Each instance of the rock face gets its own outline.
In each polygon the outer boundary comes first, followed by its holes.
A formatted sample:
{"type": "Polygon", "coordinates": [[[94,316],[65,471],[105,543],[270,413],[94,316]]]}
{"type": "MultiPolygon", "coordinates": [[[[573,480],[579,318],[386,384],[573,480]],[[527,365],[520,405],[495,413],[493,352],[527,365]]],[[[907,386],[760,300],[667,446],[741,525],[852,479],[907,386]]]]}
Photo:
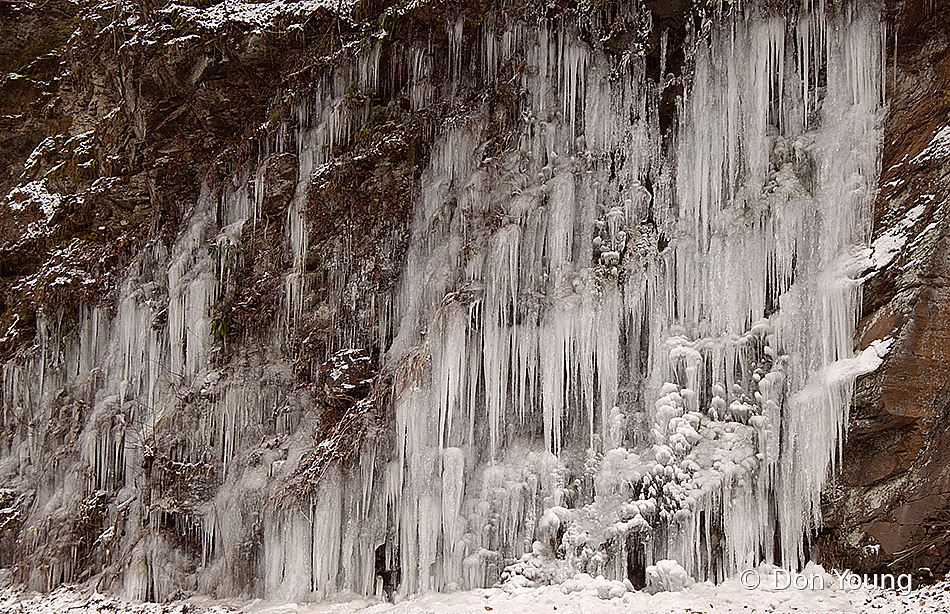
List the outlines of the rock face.
{"type": "Polygon", "coordinates": [[[819,550],[829,563],[875,572],[914,572],[924,579],[950,572],[950,343],[950,124],[950,29],[945,18],[947,4],[912,1],[891,4],[890,13],[896,24],[896,35],[888,48],[888,113],[885,126],[880,193],[875,205],[873,240],[876,253],[886,254],[885,262],[865,284],[862,317],[855,347],[864,348],[872,339],[894,338],[894,346],[880,369],[858,381],[840,468],[834,486],[827,490],[823,507],[827,535],[819,539],[819,550]]]}
{"type": "MultiPolygon", "coordinates": [[[[27,2],[5,2],[0,8],[0,188],[6,204],[0,211],[0,273],[3,277],[0,350],[7,359],[34,334],[36,311],[73,313],[80,303],[92,304],[115,298],[117,271],[156,238],[171,246],[184,216],[195,207],[203,180],[216,192],[237,168],[250,158],[267,154],[256,149],[290,114],[290,106],[273,99],[299,57],[327,41],[306,42],[334,25],[341,35],[351,27],[349,21],[322,7],[290,17],[274,10],[269,18],[286,29],[263,32],[253,17],[239,12],[229,16],[182,7],[124,5],[118,9],[62,1],[39,7],[27,2]],[[70,267],[55,255],[69,252],[70,267]]],[[[282,218],[290,197],[275,176],[268,182],[263,214],[282,218]]],[[[268,174],[284,176],[295,162],[277,155],[268,174]]]]}

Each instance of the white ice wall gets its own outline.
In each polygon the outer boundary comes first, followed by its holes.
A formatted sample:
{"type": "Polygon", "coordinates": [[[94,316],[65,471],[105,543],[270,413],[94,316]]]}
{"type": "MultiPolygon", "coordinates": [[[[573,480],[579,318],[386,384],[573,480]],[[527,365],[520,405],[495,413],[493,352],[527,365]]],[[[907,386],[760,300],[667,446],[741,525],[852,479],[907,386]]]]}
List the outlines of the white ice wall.
{"type": "Polygon", "coordinates": [[[877,178],[881,103],[881,27],[876,6],[858,4],[836,10],[814,7],[795,21],[750,10],[722,14],[695,50],[692,78],[680,103],[680,129],[664,149],[657,121],[659,89],[635,56],[623,71],[580,40],[573,27],[513,26],[484,33],[479,53],[487,79],[498,78],[506,61],[525,64],[511,79],[524,92],[516,148],[475,165],[488,117],[476,110],[466,126],[443,131],[423,177],[400,305],[401,326],[390,357],[421,346],[433,356],[430,377],[399,393],[403,482],[400,530],[406,590],[413,592],[467,585],[502,560],[529,554],[541,533],[535,523],[516,523],[573,498],[575,532],[568,531],[567,553],[580,567],[625,576],[622,554],[597,558],[596,553],[647,542],[646,559],[677,557],[693,575],[717,579],[762,560],[794,566],[802,562],[804,537],[819,520],[818,497],[842,434],[853,378],[880,363],[876,355],[852,370],[838,366],[851,359],[862,263],[855,249],[865,244],[877,178]],[[525,450],[551,455],[555,480],[524,468],[525,450]],[[482,572],[458,575],[457,556],[482,572]],[[438,502],[451,493],[451,520],[438,502]],[[633,520],[643,510],[649,529],[633,520]],[[623,464],[605,462],[622,452],[623,464]],[[658,252],[661,234],[670,245],[658,252]]]}

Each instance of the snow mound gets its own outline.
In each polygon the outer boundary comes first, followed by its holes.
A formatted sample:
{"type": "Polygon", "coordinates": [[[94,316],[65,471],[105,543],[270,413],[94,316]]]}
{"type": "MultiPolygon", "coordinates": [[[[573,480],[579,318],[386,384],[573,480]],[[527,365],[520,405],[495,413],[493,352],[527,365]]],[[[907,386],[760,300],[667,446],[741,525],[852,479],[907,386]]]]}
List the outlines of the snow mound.
{"type": "Polygon", "coordinates": [[[582,573],[575,575],[572,579],[565,582],[561,585],[561,591],[566,595],[583,592],[594,593],[602,600],[621,598],[628,592],[633,590],[633,586],[628,581],[608,580],[603,575],[593,579],[589,574],[582,573]]]}
{"type": "Polygon", "coordinates": [[[648,566],[646,570],[647,580],[647,592],[654,593],[665,591],[671,592],[680,591],[691,585],[694,581],[687,573],[683,567],[675,560],[660,560],[654,565],[648,566]]]}

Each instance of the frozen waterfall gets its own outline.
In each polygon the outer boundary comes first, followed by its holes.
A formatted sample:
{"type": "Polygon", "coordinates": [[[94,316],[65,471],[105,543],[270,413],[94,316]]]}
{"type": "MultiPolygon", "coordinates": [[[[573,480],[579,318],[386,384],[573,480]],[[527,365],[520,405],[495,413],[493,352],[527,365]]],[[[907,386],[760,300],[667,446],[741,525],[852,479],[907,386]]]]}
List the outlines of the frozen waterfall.
{"type": "MultiPolygon", "coordinates": [[[[581,17],[495,23],[489,14],[468,44],[462,21],[446,24],[449,56],[437,59],[426,45],[402,48],[391,61],[408,74],[414,110],[445,102],[454,110],[440,125],[413,204],[409,249],[396,292],[379,298],[381,366],[391,378],[389,421],[362,437],[356,462],[329,467],[305,497],[277,496],[312,447],[313,391],[297,385],[282,346],[308,304],[306,197],[339,143],[354,135],[369,110],[347,96],[353,85],[376,88],[397,69],[382,65],[378,41],[344,54],[299,105],[299,124],[267,147],[298,154],[300,177],[282,230],[293,257],[278,323],[267,343],[226,368],[217,362],[211,308],[226,283],[222,254],[242,241],[241,226],[260,222],[263,165],[243,171],[217,196],[206,186],[169,254],[158,242],[131,265],[114,313],[105,308],[84,308],[77,336],[60,336],[56,316],[41,317],[35,352],[4,365],[4,472],[25,476],[49,466],[43,450],[78,437],[82,454],[39,479],[32,519],[49,518],[101,491],[114,498],[97,538],[111,543],[101,567],[116,563],[129,598],[162,599],[180,589],[182,576],[196,577],[196,590],[258,593],[285,599],[318,599],[335,592],[382,594],[385,573],[394,573],[404,594],[482,586],[503,580],[525,584],[563,579],[578,571],[642,583],[646,565],[673,558],[694,578],[720,580],[762,560],[794,568],[806,560],[809,534],[820,522],[819,494],[839,454],[855,377],[879,366],[888,339],[856,353],[853,342],[879,167],[884,32],[877,3],[805,1],[784,16],[750,6],[707,13],[683,43],[687,66],[676,76],[667,70],[667,35],[662,35],[659,68],[649,65],[641,42],[617,56],[581,36],[581,17]],[[490,91],[516,91],[514,129],[499,149],[485,140],[502,113],[487,94],[474,104],[459,93],[474,81],[490,91]],[[174,458],[155,458],[158,432],[176,434],[174,458]],[[213,476],[213,498],[188,490],[195,475],[213,476]],[[145,481],[159,472],[177,489],[175,500],[145,481]],[[660,114],[666,91],[677,91],[674,122],[660,114]],[[430,80],[433,62],[446,62],[445,82],[430,80]],[[186,543],[201,555],[197,564],[180,553],[186,543]]],[[[51,552],[52,566],[35,569],[30,583],[47,587],[74,576],[69,558],[51,552]]],[[[651,29],[650,13],[632,2],[619,17],[651,29]]],[[[368,342],[352,330],[339,330],[334,350],[368,342]]],[[[39,544],[56,530],[55,520],[32,533],[39,544]]]]}

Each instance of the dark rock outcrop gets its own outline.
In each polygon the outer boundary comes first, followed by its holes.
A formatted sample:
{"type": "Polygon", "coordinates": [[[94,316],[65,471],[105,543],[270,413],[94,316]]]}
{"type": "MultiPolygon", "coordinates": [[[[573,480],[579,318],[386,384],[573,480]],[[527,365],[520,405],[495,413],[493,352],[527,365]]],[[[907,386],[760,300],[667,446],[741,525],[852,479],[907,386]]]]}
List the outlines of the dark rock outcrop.
{"type": "Polygon", "coordinates": [[[365,351],[356,349],[344,349],[335,353],[321,366],[318,376],[317,383],[319,390],[319,398],[327,406],[336,409],[346,409],[367,396],[373,381],[374,372],[371,363],[371,358],[365,351]]]}

